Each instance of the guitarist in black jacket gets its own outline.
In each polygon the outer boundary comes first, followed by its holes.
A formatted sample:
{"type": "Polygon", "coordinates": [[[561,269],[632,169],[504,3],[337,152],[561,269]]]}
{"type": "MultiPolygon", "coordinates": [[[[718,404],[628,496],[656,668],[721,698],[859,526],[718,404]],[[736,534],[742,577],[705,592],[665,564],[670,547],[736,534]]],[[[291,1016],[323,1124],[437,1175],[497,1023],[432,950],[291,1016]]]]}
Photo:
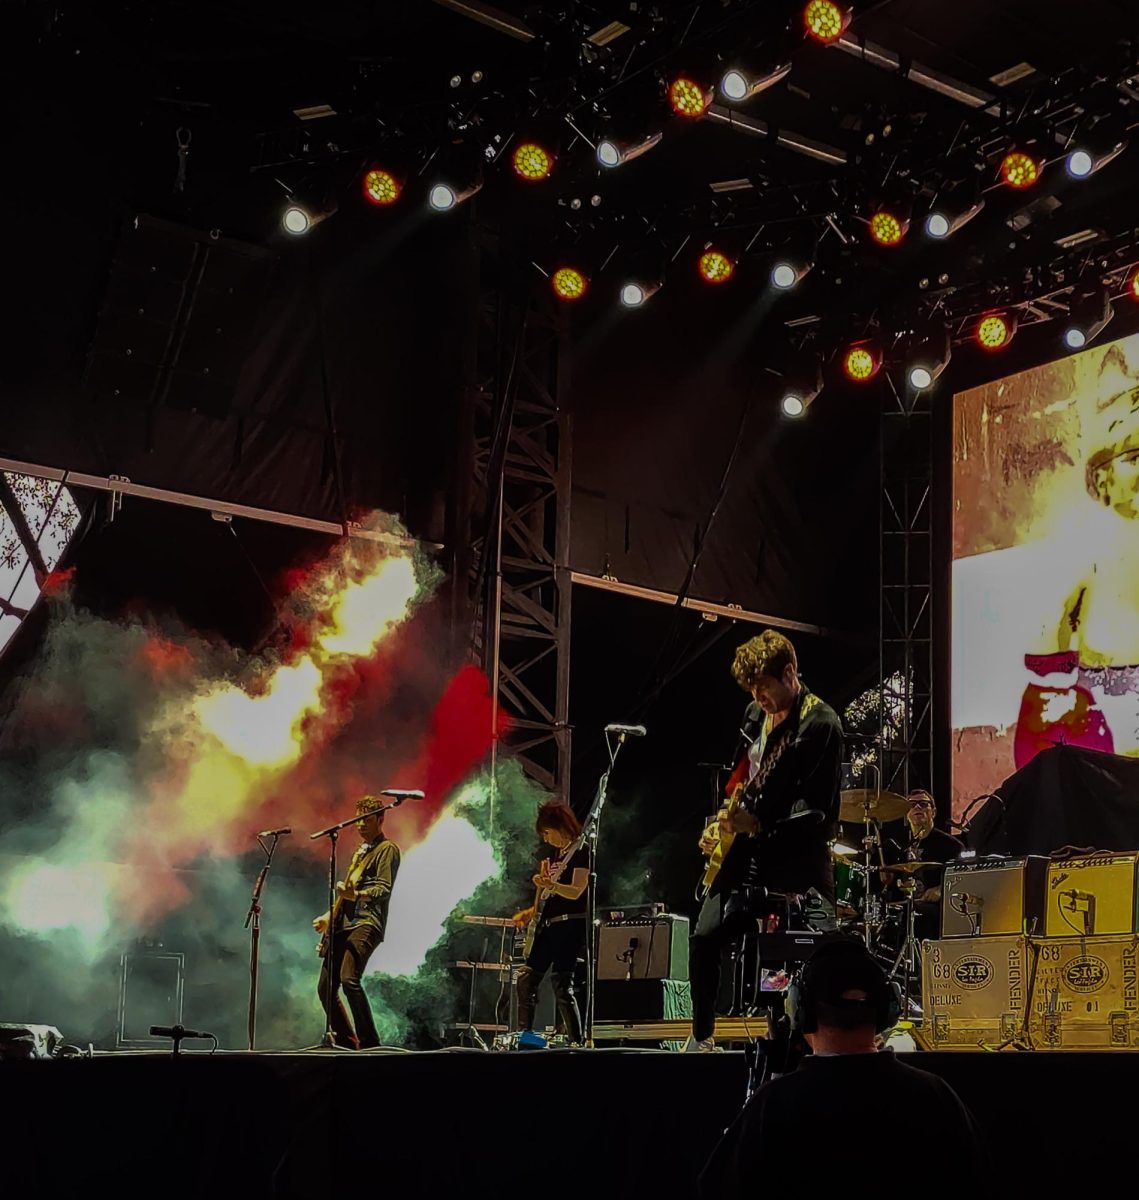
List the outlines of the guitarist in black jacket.
{"type": "MultiPolygon", "coordinates": [[[[538,990],[544,976],[552,969],[552,979],[560,1021],[572,1044],[582,1043],[582,1024],[574,986],[576,964],[586,945],[585,894],[588,884],[588,852],[581,841],[582,825],[570,807],[555,800],[540,805],[535,827],[543,841],[554,848],[556,854],[542,862],[539,872],[533,876],[536,904],[514,915],[515,925],[532,927],[534,938],[525,963],[516,978],[519,1030],[531,1034],[538,990]]],[[[537,1038],[528,1044],[541,1045],[537,1038]]]]}
{"type": "Polygon", "coordinates": [[[336,1044],[341,1047],[365,1049],[381,1045],[362,980],[367,961],[385,936],[390,896],[400,862],[400,849],[382,833],[384,817],[381,798],[365,795],[356,802],[356,813],[361,819],[355,824],[361,841],[350,862],[343,881],[337,883],[338,895],[331,913],[326,912],[312,921],[314,929],[323,936],[318,951],[323,959],[318,988],[319,998],[329,1015],[336,1044]],[[339,994],[342,988],[352,1015],[351,1025],[339,994]],[[330,940],[335,953],[327,953],[330,940]]]}
{"type": "Polygon", "coordinates": [[[750,892],[757,889],[803,897],[813,892],[809,906],[825,911],[833,905],[834,887],[828,844],[837,831],[842,748],[842,726],[836,712],[807,690],[799,676],[795,648],[785,636],[768,629],[738,648],[732,667],[733,678],[754,698],[745,715],[746,752],[728,786],[729,795],[744,785],[743,804],[729,813],[726,805],[701,839],[701,852],[711,856],[721,836],[733,835],[732,844],[708,891],[690,939],[690,974],[693,1004],[693,1029],[689,1049],[715,1050],[713,1037],[723,944],[746,930],[750,892]]]}

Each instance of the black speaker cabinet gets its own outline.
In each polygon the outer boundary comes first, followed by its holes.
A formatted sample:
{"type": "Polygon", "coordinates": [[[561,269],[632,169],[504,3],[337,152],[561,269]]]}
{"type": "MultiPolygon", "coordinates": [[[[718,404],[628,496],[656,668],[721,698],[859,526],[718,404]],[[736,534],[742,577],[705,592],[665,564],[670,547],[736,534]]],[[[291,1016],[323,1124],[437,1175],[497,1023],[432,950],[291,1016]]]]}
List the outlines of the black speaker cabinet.
{"type": "Polygon", "coordinates": [[[689,1018],[692,1014],[689,982],[660,979],[642,979],[627,982],[623,980],[598,980],[594,1001],[594,1014],[596,1022],[617,1022],[630,1023],[689,1018]]]}
{"type": "Polygon", "coordinates": [[[687,981],[689,923],[686,917],[672,913],[611,921],[601,926],[599,932],[597,975],[598,980],[626,981],[670,979],[687,981]]]}

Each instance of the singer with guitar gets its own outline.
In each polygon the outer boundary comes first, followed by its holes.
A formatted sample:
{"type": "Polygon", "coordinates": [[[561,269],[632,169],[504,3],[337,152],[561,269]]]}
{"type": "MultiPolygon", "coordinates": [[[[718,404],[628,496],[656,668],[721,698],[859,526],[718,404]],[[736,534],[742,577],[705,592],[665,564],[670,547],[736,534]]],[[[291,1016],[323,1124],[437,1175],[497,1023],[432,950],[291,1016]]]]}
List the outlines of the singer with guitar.
{"type": "Polygon", "coordinates": [[[349,864],[343,881],[337,883],[337,898],[332,909],[313,920],[313,928],[322,935],[318,951],[323,959],[318,988],[319,997],[328,1014],[336,1044],[343,1048],[367,1049],[381,1045],[362,980],[366,964],[385,935],[390,896],[400,863],[400,849],[383,835],[384,812],[382,798],[366,795],[357,800],[356,813],[361,819],[355,824],[361,840],[349,864]],[[351,1025],[340,997],[341,988],[352,1013],[351,1025]]]}
{"type": "Polygon", "coordinates": [[[803,686],[793,643],[774,630],[767,630],[738,648],[731,671],[737,683],[752,696],[742,727],[744,752],[727,788],[728,800],[700,839],[700,850],[710,859],[700,888],[703,903],[690,940],[690,973],[693,1007],[693,1031],[687,1048],[699,1051],[715,1050],[713,1038],[723,945],[747,930],[752,897],[763,889],[795,898],[804,912],[816,912],[824,924],[833,914],[834,886],[828,844],[837,831],[843,731],[837,713],[803,686]]]}
{"type": "Polygon", "coordinates": [[[582,1042],[582,1023],[574,985],[576,965],[585,948],[585,895],[588,884],[588,851],[583,842],[582,825],[568,805],[554,800],[540,805],[535,824],[537,834],[557,852],[542,863],[538,873],[533,876],[535,903],[514,916],[515,924],[528,930],[525,942],[526,961],[516,977],[516,988],[519,1030],[532,1035],[537,993],[543,977],[552,969],[552,979],[561,1026],[575,1045],[582,1042]]]}

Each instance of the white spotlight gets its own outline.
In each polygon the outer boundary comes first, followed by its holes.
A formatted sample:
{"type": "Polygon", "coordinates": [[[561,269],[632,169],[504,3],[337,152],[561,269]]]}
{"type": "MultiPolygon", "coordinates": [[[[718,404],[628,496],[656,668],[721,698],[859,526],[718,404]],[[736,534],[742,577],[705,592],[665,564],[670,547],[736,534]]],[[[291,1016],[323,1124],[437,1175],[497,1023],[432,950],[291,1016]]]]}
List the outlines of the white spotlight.
{"type": "Polygon", "coordinates": [[[805,405],[802,397],[795,393],[789,392],[782,397],[782,410],[785,415],[789,417],[796,418],[802,416],[805,410],[805,405]]]}
{"type": "Polygon", "coordinates": [[[1073,177],[1083,178],[1091,174],[1093,169],[1093,161],[1091,156],[1086,150],[1078,149],[1068,155],[1067,164],[1067,170],[1073,177]]]}
{"type": "Polygon", "coordinates": [[[910,369],[909,380],[912,387],[916,390],[923,390],[931,386],[933,379],[932,371],[927,367],[923,365],[916,365],[910,369]]]}
{"type": "Polygon", "coordinates": [[[772,282],[775,287],[784,290],[791,288],[797,281],[798,276],[793,266],[785,262],[779,262],[773,269],[771,277],[772,282]]]}
{"type": "Polygon", "coordinates": [[[287,233],[294,236],[300,236],[306,234],[312,227],[312,219],[309,213],[300,205],[293,203],[286,207],[282,215],[282,226],[287,233]]]}
{"type": "Polygon", "coordinates": [[[726,98],[739,101],[745,99],[748,95],[748,82],[741,71],[732,68],[723,76],[720,87],[722,93],[726,98]]]}
{"type": "Polygon", "coordinates": [[[939,239],[947,237],[950,231],[950,224],[948,218],[940,212],[932,212],[927,218],[925,228],[929,236],[939,239]]]}
{"type": "Polygon", "coordinates": [[[429,191],[429,205],[437,211],[447,211],[454,207],[457,202],[455,191],[448,184],[436,184],[429,191]]]}
{"type": "Polygon", "coordinates": [[[620,164],[622,160],[620,151],[616,143],[610,140],[603,140],[597,146],[597,157],[602,166],[614,167],[620,164]]]}
{"type": "Polygon", "coordinates": [[[621,292],[621,301],[627,307],[637,307],[643,304],[647,297],[643,286],[637,283],[628,283],[623,286],[621,292]]]}

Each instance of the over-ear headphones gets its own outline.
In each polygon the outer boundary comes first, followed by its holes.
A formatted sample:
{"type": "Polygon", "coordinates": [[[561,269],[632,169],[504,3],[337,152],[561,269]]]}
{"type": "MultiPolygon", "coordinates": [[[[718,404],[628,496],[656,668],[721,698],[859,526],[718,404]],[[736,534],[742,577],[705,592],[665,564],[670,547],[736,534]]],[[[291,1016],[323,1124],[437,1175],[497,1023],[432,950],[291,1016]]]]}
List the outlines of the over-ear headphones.
{"type": "Polygon", "coordinates": [[[818,1030],[819,976],[827,967],[846,959],[857,974],[873,976],[873,986],[866,1001],[873,1005],[875,1033],[883,1033],[895,1026],[900,1018],[902,1007],[901,989],[896,982],[887,980],[885,973],[861,941],[841,935],[832,941],[823,941],[790,981],[785,994],[785,1012],[788,1017],[792,1034],[814,1033],[818,1030]]]}

